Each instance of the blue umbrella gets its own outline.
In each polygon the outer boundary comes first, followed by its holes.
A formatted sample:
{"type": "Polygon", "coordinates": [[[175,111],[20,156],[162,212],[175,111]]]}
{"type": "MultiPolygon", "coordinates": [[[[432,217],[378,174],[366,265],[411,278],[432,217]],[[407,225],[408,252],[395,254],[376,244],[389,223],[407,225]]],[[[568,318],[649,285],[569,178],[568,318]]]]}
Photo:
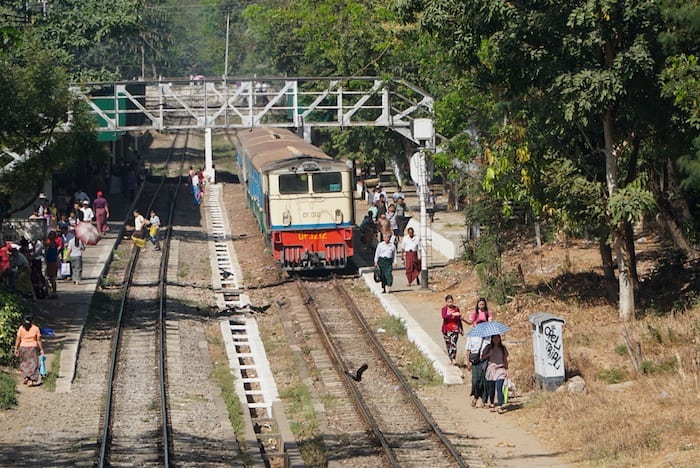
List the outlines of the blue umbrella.
{"type": "Polygon", "coordinates": [[[488,337],[494,335],[498,335],[510,331],[510,328],[504,324],[494,321],[489,322],[483,322],[476,325],[468,332],[467,336],[484,337],[488,337]]]}

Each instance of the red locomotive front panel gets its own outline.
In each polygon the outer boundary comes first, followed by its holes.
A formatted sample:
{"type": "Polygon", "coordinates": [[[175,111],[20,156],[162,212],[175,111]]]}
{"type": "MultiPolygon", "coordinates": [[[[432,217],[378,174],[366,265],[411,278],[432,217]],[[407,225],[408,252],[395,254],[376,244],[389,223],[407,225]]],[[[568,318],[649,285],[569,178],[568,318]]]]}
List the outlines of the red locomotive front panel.
{"type": "Polygon", "coordinates": [[[272,233],[272,241],[274,258],[281,263],[283,268],[288,269],[331,268],[344,268],[347,263],[347,259],[353,255],[352,238],[352,229],[346,228],[310,231],[276,231],[272,233]]]}

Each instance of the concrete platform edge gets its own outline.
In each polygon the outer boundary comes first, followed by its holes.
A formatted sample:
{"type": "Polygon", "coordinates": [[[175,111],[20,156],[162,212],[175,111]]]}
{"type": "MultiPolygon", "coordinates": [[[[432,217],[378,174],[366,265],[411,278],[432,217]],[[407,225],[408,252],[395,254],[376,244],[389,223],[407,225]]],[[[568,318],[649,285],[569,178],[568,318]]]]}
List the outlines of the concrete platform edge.
{"type": "Polygon", "coordinates": [[[458,385],[463,383],[462,373],[460,369],[450,364],[444,351],[435,344],[425,331],[413,318],[401,303],[400,299],[397,294],[386,294],[382,293],[380,283],[376,283],[373,278],[373,268],[361,268],[360,273],[368,287],[378,298],[385,310],[391,315],[399,318],[403,320],[407,331],[408,338],[431,362],[436,371],[442,376],[444,385],[458,385]]]}

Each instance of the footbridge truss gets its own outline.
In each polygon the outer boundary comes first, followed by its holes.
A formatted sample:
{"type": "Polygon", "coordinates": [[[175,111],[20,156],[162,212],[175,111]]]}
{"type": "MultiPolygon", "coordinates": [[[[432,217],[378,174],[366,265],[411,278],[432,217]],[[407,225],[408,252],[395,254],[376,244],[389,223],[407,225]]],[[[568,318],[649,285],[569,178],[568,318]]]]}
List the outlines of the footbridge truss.
{"type": "MultiPolygon", "coordinates": [[[[202,129],[205,136],[205,172],[213,179],[212,132],[218,129],[242,129],[256,127],[293,127],[310,142],[313,127],[382,127],[396,131],[422,148],[435,149],[435,133],[433,127],[434,99],[421,89],[401,79],[383,79],[376,77],[302,77],[209,78],[198,76],[190,79],[168,79],[74,84],[71,88],[89,107],[89,112],[96,118],[99,133],[116,135],[126,132],[164,131],[182,129],[202,129]]],[[[0,171],[1,175],[32,156],[29,152],[19,154],[4,147],[0,152],[0,158],[10,161],[0,171]]]]}
{"type": "Polygon", "coordinates": [[[352,127],[363,126],[386,127],[423,146],[434,147],[434,137],[414,132],[415,119],[432,119],[434,99],[417,87],[403,80],[388,80],[375,77],[323,78],[297,78],[259,77],[248,79],[213,79],[198,77],[202,79],[143,81],[83,84],[72,88],[87,102],[100,125],[99,131],[110,132],[180,129],[198,129],[207,130],[261,127],[294,127],[307,133],[314,127],[352,127]]]}

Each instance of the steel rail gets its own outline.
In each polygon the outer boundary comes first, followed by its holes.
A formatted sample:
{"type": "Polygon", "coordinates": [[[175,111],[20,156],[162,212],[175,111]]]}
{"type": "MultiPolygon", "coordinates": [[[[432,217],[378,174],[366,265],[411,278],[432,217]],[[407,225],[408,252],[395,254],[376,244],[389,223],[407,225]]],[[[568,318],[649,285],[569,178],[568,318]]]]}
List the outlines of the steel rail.
{"type": "Polygon", "coordinates": [[[463,468],[469,467],[462,459],[461,455],[446,437],[430,413],[419,399],[406,379],[390,358],[382,345],[376,337],[363,315],[344,287],[334,278],[332,282],[335,289],[343,298],[348,306],[353,312],[355,317],[361,324],[366,334],[393,373],[400,382],[405,392],[410,395],[411,400],[433,432],[453,457],[459,466],[463,468]]]}
{"type": "MultiPolygon", "coordinates": [[[[165,363],[165,340],[164,313],[166,300],[165,295],[165,283],[167,283],[167,264],[169,253],[170,240],[172,232],[171,226],[176,202],[176,197],[182,182],[182,176],[179,176],[175,194],[170,201],[168,227],[165,231],[164,248],[159,269],[159,310],[158,317],[159,327],[157,331],[159,336],[159,380],[161,403],[161,419],[164,466],[169,468],[170,450],[168,409],[167,405],[165,363]]],[[[119,355],[120,344],[129,289],[131,285],[141,249],[134,248],[125,274],[124,285],[113,341],[104,418],[98,465],[101,468],[108,466],[107,459],[111,428],[114,382],[119,355]]],[[[167,178],[165,174],[160,179],[156,190],[150,200],[146,211],[150,212],[167,178]]],[[[186,157],[189,132],[186,132],[180,165],[181,173],[186,157]]],[[[165,165],[169,163],[176,146],[177,134],[167,156],[165,165]]],[[[132,212],[143,191],[144,183],[131,206],[132,212]]],[[[119,233],[122,238],[126,223],[125,222],[119,233]]],[[[103,275],[108,270],[104,268],[103,275]]]]}
{"type": "Polygon", "coordinates": [[[301,279],[296,278],[295,282],[304,300],[303,301],[310,313],[316,325],[325,347],[336,366],[340,369],[347,387],[351,392],[353,396],[355,405],[370,428],[375,437],[382,447],[393,468],[399,468],[400,464],[395,454],[370,411],[357,387],[353,385],[348,376],[346,367],[325,326],[318,310],[312,296],[304,285],[301,279]]]}

